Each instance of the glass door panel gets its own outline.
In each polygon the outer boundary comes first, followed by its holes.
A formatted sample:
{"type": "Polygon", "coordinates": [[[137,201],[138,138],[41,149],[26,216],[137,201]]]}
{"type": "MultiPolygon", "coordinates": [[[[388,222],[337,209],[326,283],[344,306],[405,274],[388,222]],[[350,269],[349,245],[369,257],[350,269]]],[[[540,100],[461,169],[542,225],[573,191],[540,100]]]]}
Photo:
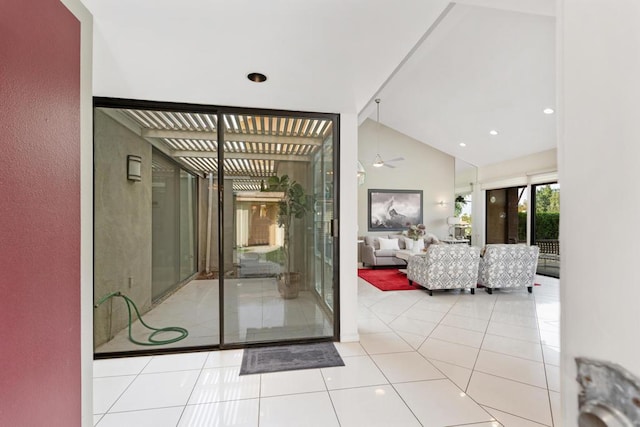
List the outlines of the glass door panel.
{"type": "MultiPolygon", "coordinates": [[[[214,274],[207,276],[204,271],[204,250],[198,251],[198,243],[206,241],[207,185],[195,172],[206,173],[209,164],[203,163],[187,166],[184,157],[190,147],[211,148],[204,140],[215,128],[215,116],[179,111],[127,108],[118,105],[117,108],[96,107],[94,114],[94,178],[95,205],[94,292],[96,307],[94,313],[94,348],[97,355],[154,351],[158,349],[210,346],[219,344],[218,283],[214,274]],[[138,175],[130,177],[129,157],[138,158],[138,175]],[[179,136],[168,142],[166,132],[174,132],[181,128],[179,136]],[[176,327],[176,329],[156,333],[156,329],[176,327]],[[127,305],[124,297],[128,298],[135,307],[127,305]]],[[[217,249],[217,233],[208,236],[217,249]]]]}
{"type": "Polygon", "coordinates": [[[326,274],[326,264],[333,256],[333,239],[327,231],[332,219],[333,189],[333,168],[328,166],[333,163],[333,125],[330,119],[277,115],[224,114],[225,133],[222,157],[223,187],[222,231],[223,251],[222,262],[224,318],[223,316],[224,344],[283,341],[334,336],[333,315],[327,307],[333,307],[333,268],[326,274]]]}
{"type": "Polygon", "coordinates": [[[334,266],[334,238],[332,234],[332,220],[336,217],[334,211],[334,178],[333,155],[333,135],[329,134],[323,142],[322,147],[314,156],[313,166],[314,188],[314,242],[313,240],[315,281],[314,291],[318,299],[322,302],[321,306],[327,313],[333,313],[334,305],[334,274],[336,270],[334,266]]]}
{"type": "Polygon", "coordinates": [[[176,286],[180,278],[180,258],[178,249],[180,240],[179,218],[180,212],[179,195],[179,178],[180,170],[178,166],[161,154],[154,150],[152,162],[152,277],[152,301],[156,301],[176,286]]]}
{"type": "Polygon", "coordinates": [[[196,203],[197,197],[196,193],[197,187],[197,177],[181,169],[180,174],[180,272],[180,280],[186,280],[196,272],[196,235],[197,207],[196,203]]]}
{"type": "Polygon", "coordinates": [[[533,244],[539,246],[540,251],[538,263],[537,274],[560,278],[560,247],[559,234],[560,212],[560,187],[558,183],[547,184],[535,185],[532,188],[533,199],[532,206],[534,213],[532,217],[532,233],[535,238],[533,244]]]}
{"type": "Polygon", "coordinates": [[[486,244],[503,243],[527,243],[526,221],[527,203],[526,191],[527,187],[513,187],[501,189],[489,190],[486,193],[486,244]]]}

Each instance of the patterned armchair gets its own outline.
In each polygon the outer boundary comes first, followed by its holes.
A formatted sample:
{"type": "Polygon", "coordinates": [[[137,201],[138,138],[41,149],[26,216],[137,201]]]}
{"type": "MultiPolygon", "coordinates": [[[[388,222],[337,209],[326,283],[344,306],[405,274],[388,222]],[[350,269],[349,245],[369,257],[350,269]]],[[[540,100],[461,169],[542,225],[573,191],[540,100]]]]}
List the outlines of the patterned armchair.
{"type": "Polygon", "coordinates": [[[480,261],[478,283],[484,286],[490,295],[494,288],[510,288],[527,287],[529,293],[531,293],[536,271],[539,251],[538,246],[529,246],[522,244],[490,244],[486,246],[484,254],[480,261]]]}
{"type": "Polygon", "coordinates": [[[414,282],[426,288],[431,296],[434,290],[445,289],[469,289],[474,295],[477,282],[479,255],[478,248],[460,244],[439,244],[430,246],[425,254],[412,256],[408,261],[407,274],[410,286],[414,282]]]}

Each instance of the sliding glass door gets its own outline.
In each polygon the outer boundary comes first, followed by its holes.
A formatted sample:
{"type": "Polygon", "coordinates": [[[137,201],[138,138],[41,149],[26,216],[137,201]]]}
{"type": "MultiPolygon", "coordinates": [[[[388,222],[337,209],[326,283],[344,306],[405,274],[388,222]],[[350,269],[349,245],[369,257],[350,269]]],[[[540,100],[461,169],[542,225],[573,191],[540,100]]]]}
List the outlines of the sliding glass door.
{"type": "Polygon", "coordinates": [[[540,274],[560,278],[560,247],[559,234],[560,212],[560,187],[558,183],[532,185],[532,223],[531,227],[533,239],[531,243],[539,246],[540,252],[537,273],[540,274]]]}
{"type": "Polygon", "coordinates": [[[527,243],[527,235],[526,218],[527,212],[527,186],[514,187],[490,190],[486,191],[486,244],[501,243],[527,243]]]}
{"type": "Polygon", "coordinates": [[[334,238],[331,234],[331,224],[334,218],[333,155],[334,125],[331,119],[321,116],[295,116],[275,114],[247,114],[223,114],[225,127],[222,157],[223,208],[220,213],[222,220],[223,316],[224,344],[235,344],[329,337],[334,336],[334,238]]]}
{"type": "Polygon", "coordinates": [[[337,201],[337,115],[328,114],[280,112],[105,99],[97,99],[94,120],[95,219],[94,282],[95,309],[94,316],[95,353],[101,356],[192,348],[224,348],[262,343],[336,339],[338,330],[337,201]]]}

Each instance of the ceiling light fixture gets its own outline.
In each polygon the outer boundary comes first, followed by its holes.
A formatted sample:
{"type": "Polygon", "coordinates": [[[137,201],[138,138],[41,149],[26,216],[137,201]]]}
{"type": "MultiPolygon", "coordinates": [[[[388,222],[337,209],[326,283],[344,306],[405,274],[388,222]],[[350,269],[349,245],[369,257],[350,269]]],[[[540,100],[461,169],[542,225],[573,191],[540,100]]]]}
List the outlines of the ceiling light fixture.
{"type": "Polygon", "coordinates": [[[265,75],[261,73],[254,72],[248,74],[247,77],[250,81],[257,83],[261,83],[266,81],[267,79],[266,75],[265,75]]]}
{"type": "Polygon", "coordinates": [[[490,130],[489,133],[490,135],[495,136],[499,134],[500,133],[496,130],[490,130]]]}
{"type": "Polygon", "coordinates": [[[376,154],[376,156],[375,160],[373,164],[374,167],[380,167],[384,166],[384,163],[379,154],[376,154]]]}
{"type": "Polygon", "coordinates": [[[550,108],[545,108],[543,111],[543,113],[549,115],[554,113],[554,109],[550,108]]]}
{"type": "Polygon", "coordinates": [[[462,142],[458,144],[460,145],[458,146],[465,147],[466,147],[466,143],[462,142]]]}

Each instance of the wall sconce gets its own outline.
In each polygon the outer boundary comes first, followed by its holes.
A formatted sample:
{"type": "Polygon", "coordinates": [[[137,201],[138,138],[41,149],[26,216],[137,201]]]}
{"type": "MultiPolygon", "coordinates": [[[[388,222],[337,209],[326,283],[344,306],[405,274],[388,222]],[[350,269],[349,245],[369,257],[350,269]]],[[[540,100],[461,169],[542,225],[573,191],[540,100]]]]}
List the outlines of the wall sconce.
{"type": "Polygon", "coordinates": [[[127,179],[133,181],[141,181],[141,166],[142,160],[140,156],[134,155],[127,155],[127,179]]]}
{"type": "Polygon", "coordinates": [[[363,185],[365,181],[366,175],[366,170],[365,170],[363,165],[358,160],[357,165],[357,175],[358,185],[363,185]]]}
{"type": "Polygon", "coordinates": [[[443,207],[448,204],[448,203],[443,200],[440,201],[436,203],[436,204],[442,207],[443,207]]]}

